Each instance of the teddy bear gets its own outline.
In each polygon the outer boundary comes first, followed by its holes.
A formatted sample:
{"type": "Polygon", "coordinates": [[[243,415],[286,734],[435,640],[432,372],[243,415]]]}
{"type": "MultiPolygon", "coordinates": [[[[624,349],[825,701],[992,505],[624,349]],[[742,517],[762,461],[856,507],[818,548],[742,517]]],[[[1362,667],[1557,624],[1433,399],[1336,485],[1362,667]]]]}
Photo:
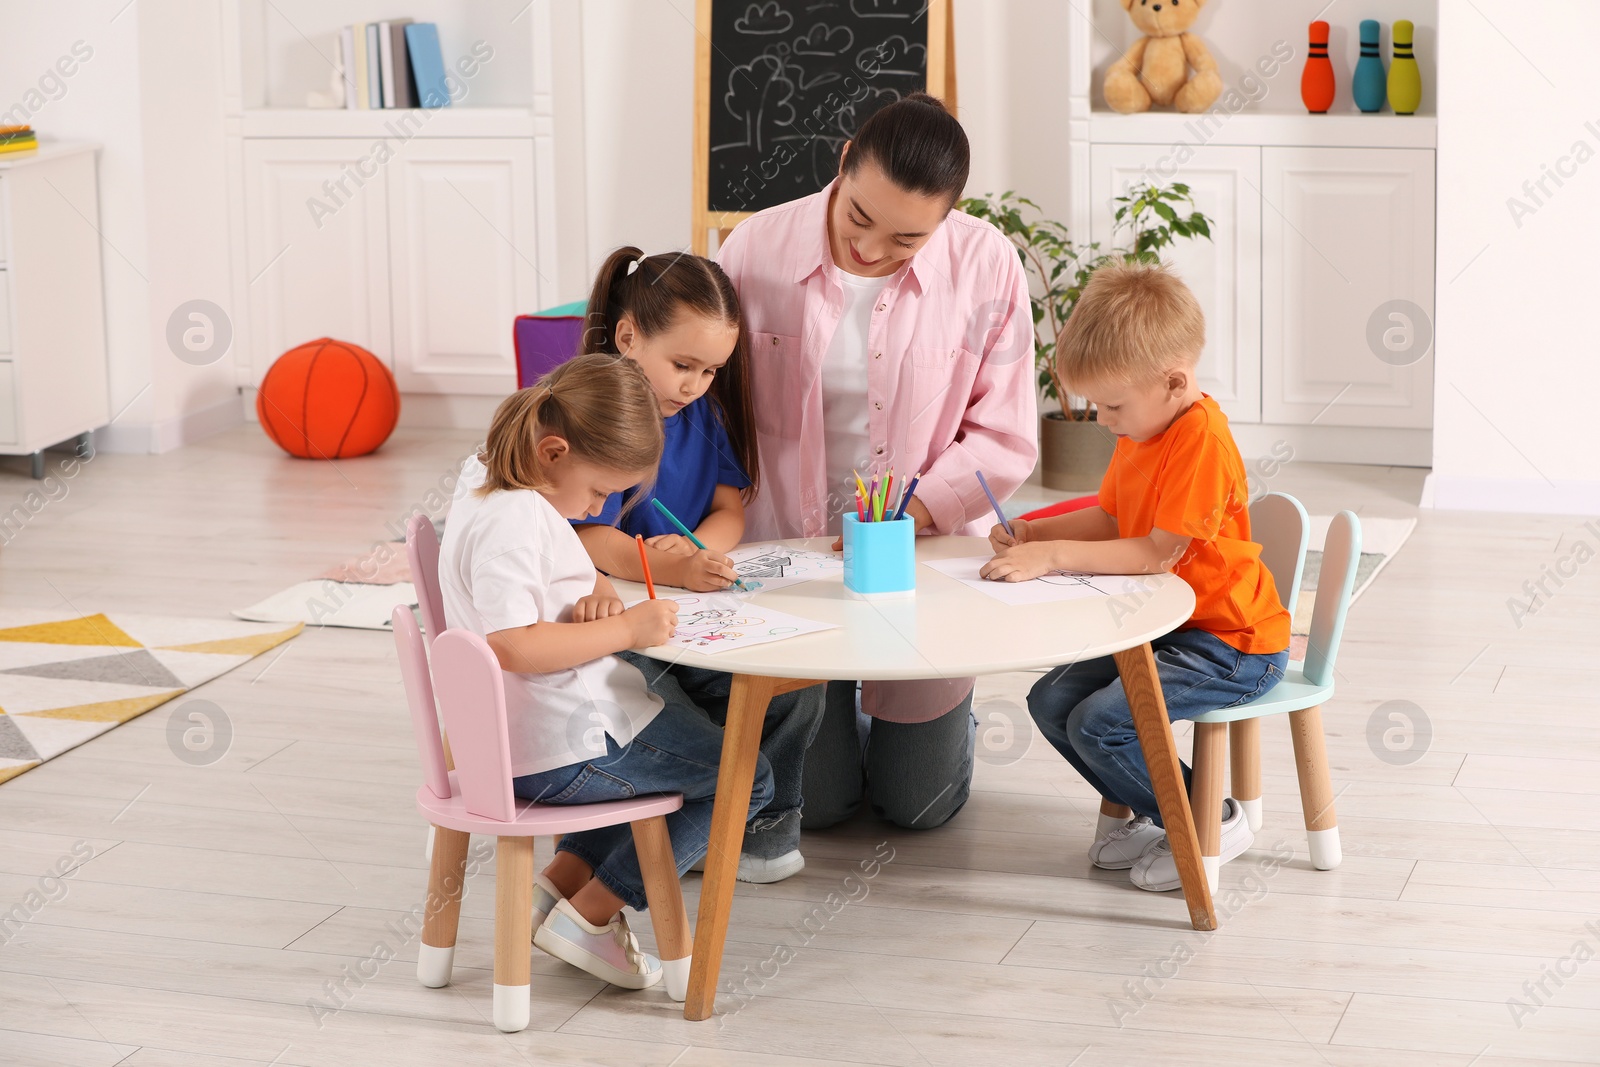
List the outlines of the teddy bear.
{"type": "Polygon", "coordinates": [[[1187,32],[1207,0],[1119,0],[1142,35],[1107,71],[1104,86],[1105,102],[1116,111],[1124,114],[1148,111],[1152,104],[1172,105],[1182,113],[1206,112],[1222,92],[1222,82],[1214,59],[1199,36],[1187,32]]]}

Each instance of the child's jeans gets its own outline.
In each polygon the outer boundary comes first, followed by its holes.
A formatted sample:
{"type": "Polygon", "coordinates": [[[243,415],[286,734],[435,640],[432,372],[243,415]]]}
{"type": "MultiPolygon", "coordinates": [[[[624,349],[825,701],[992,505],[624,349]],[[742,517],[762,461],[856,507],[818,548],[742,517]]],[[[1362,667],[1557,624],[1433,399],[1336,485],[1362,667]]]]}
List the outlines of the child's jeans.
{"type": "MultiPolygon", "coordinates": [[[[643,795],[676,792],[684,795],[681,809],[665,817],[679,876],[706,854],[722,746],[722,732],[690,705],[669,700],[655,718],[624,748],[607,736],[607,756],[514,779],[514,792],[520,797],[548,804],[583,804],[628,799],[643,795]]],[[[595,877],[631,907],[641,912],[648,907],[630,825],[624,824],[564,835],[558,850],[570,852],[593,868],[595,877]]],[[[772,800],[772,770],[764,757],[758,759],[749,809],[752,818],[772,800]]]]}
{"type": "MultiPolygon", "coordinates": [[[[760,752],[773,771],[773,796],[770,805],[748,824],[742,850],[747,855],[772,860],[798,849],[801,828],[802,774],[806,751],[816,733],[823,714],[824,686],[820,685],[780,695],[771,699],[763,725],[760,752]]],[[[652,691],[670,702],[685,701],[702,711],[719,729],[725,725],[732,680],[730,673],[658,661],[628,650],[618,655],[641,669],[652,691]]]]}
{"type": "MultiPolygon", "coordinates": [[[[1106,800],[1125,806],[1161,825],[1161,817],[1115,660],[1109,656],[1054,668],[1034,685],[1028,697],[1029,711],[1045,737],[1106,800]]],[[[1204,630],[1183,629],[1151,642],[1169,719],[1176,722],[1247,702],[1269,691],[1283,676],[1288,650],[1273,654],[1245,654],[1204,630]]],[[[1185,784],[1190,780],[1190,767],[1183,765],[1185,784]]]]}

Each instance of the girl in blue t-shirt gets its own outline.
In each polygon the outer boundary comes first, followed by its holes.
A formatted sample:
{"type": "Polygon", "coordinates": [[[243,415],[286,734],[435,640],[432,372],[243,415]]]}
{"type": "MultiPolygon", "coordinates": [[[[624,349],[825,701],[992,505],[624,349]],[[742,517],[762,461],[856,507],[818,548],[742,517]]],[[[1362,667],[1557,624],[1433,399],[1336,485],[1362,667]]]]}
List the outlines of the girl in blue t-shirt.
{"type": "Polygon", "coordinates": [[[714,261],[690,254],[670,253],[648,256],[632,246],[613,251],[600,270],[589,301],[581,351],[621,353],[639,364],[654,388],[664,422],[665,444],[656,483],[612,495],[598,517],[578,527],[579,536],[597,566],[608,574],[639,582],[644,576],[633,537],[645,536],[652,577],[661,583],[699,591],[725,590],[737,577],[727,553],[743,539],[745,502],[757,491],[758,465],[747,368],[747,342],[739,300],[727,276],[714,261]],[[707,546],[698,550],[650,501],[657,498],[707,546]]]}
{"type": "MultiPolygon", "coordinates": [[[[682,252],[646,256],[636,247],[624,247],[611,254],[599,272],[588,306],[582,351],[619,353],[637,362],[654,388],[663,418],[665,443],[655,482],[612,495],[597,518],[578,526],[578,534],[599,570],[638,582],[644,577],[634,535],[645,536],[653,580],[697,591],[725,590],[737,577],[727,553],[742,540],[745,522],[744,503],[755,495],[758,479],[757,450],[749,384],[747,332],[736,291],[718,263],[682,252]],[[650,501],[656,497],[707,546],[699,551],[650,501]]],[[[799,848],[803,759],[822,715],[824,686],[776,696],[769,704],[760,748],[774,769],[774,795],[760,817],[748,824],[737,875],[743,881],[774,882],[797,873],[805,864],[799,848]]],[[[732,677],[724,672],[661,663],[627,651],[620,656],[642,669],[651,688],[665,697],[682,695],[720,726],[725,722],[732,677]]]]}

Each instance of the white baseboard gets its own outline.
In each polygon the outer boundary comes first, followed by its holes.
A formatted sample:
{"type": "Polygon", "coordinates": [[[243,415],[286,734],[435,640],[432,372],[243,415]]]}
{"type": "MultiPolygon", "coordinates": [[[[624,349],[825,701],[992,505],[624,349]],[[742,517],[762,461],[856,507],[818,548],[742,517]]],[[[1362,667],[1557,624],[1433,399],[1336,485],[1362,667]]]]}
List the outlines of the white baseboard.
{"type": "Polygon", "coordinates": [[[153,423],[114,423],[94,430],[94,446],[97,451],[126,454],[160,454],[191,444],[241,424],[245,419],[241,398],[237,395],[207,407],[174,418],[153,423]]]}
{"type": "Polygon", "coordinates": [[[1432,430],[1425,429],[1371,428],[1331,426],[1230,422],[1230,429],[1245,459],[1271,456],[1283,460],[1287,445],[1293,460],[1301,461],[1416,467],[1432,467],[1432,430]]]}
{"type": "Polygon", "coordinates": [[[404,393],[401,398],[400,426],[414,428],[475,430],[481,434],[486,433],[496,408],[506,398],[502,395],[449,395],[426,393],[404,393]]]}
{"type": "Polygon", "coordinates": [[[1553,483],[1538,478],[1514,479],[1467,478],[1439,474],[1435,472],[1426,476],[1420,506],[1434,509],[1589,516],[1600,515],[1600,481],[1560,481],[1553,483]]]}

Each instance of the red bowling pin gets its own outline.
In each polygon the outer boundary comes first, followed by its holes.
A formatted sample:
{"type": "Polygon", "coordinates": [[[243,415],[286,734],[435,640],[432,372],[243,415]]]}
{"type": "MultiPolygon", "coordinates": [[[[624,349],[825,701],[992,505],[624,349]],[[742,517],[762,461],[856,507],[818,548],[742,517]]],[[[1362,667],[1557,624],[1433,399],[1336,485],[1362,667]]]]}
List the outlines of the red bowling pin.
{"type": "Polygon", "coordinates": [[[1329,23],[1319,20],[1311,23],[1308,55],[1302,76],[1301,93],[1303,101],[1309,112],[1316,114],[1326,113],[1334,100],[1336,88],[1334,72],[1328,55],[1329,23]]]}

